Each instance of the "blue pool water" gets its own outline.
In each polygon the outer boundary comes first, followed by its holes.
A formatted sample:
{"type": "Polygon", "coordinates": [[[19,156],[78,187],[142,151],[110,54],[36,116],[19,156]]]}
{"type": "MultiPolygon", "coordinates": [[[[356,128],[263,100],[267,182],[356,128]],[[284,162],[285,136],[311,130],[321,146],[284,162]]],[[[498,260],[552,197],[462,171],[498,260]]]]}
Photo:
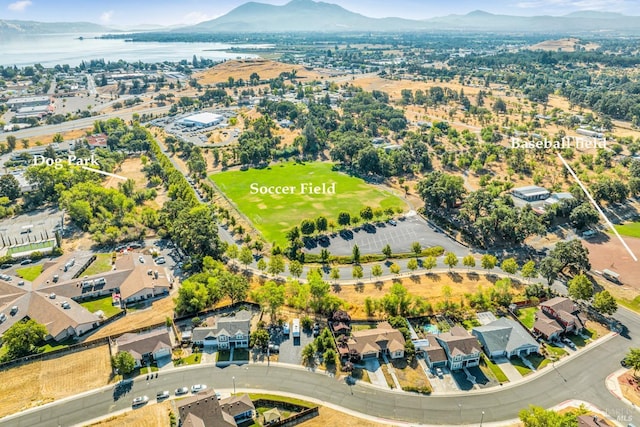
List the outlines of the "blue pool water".
{"type": "Polygon", "coordinates": [[[439,330],[437,326],[435,325],[430,324],[428,325],[423,326],[423,328],[426,333],[435,334],[439,334],[439,330]]]}

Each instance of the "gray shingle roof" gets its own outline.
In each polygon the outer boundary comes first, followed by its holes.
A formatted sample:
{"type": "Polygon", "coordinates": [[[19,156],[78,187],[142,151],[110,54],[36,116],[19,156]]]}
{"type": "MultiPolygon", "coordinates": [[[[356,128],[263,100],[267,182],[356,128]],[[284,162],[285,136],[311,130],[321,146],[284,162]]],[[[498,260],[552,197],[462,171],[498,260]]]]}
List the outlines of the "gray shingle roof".
{"type": "Polygon", "coordinates": [[[486,325],[473,328],[472,332],[484,345],[489,354],[497,352],[505,352],[509,353],[522,347],[531,346],[539,347],[539,345],[533,337],[517,322],[509,318],[503,317],[486,325]]]}

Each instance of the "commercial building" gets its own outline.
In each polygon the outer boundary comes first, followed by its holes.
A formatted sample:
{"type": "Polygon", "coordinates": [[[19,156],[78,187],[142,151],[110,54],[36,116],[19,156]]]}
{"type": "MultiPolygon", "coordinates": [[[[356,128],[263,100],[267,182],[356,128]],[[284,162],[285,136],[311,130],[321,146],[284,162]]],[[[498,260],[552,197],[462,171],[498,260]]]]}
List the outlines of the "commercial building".
{"type": "Polygon", "coordinates": [[[515,188],[511,191],[513,196],[526,201],[531,202],[540,200],[544,200],[550,197],[551,193],[544,188],[537,186],[527,186],[523,187],[515,188]]]}
{"type": "Polygon", "coordinates": [[[29,107],[44,106],[48,106],[51,102],[50,96],[31,96],[33,97],[12,98],[7,101],[7,106],[13,110],[17,111],[21,108],[29,107]]]}
{"type": "Polygon", "coordinates": [[[192,127],[208,127],[217,125],[223,121],[223,116],[221,115],[207,112],[200,113],[188,116],[181,119],[177,121],[185,126],[192,127]]]}

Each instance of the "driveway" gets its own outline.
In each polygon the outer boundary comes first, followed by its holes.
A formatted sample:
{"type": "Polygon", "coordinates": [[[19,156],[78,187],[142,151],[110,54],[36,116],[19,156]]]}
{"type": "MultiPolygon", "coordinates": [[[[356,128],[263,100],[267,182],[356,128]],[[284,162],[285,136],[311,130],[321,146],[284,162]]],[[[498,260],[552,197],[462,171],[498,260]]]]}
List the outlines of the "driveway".
{"type": "Polygon", "coordinates": [[[364,362],[365,368],[369,377],[371,384],[375,385],[382,388],[389,389],[389,386],[387,382],[378,359],[372,359],[366,359],[364,362]]]}
{"type": "Polygon", "coordinates": [[[514,382],[522,379],[522,375],[520,373],[510,362],[505,356],[500,358],[495,358],[494,362],[503,372],[509,380],[510,382],[514,382]]]}
{"type": "Polygon", "coordinates": [[[361,226],[353,230],[344,230],[336,234],[327,241],[318,243],[314,241],[308,242],[305,250],[310,253],[319,254],[323,248],[327,248],[334,255],[351,255],[353,246],[357,244],[362,254],[381,253],[382,248],[389,243],[393,253],[411,252],[411,246],[413,242],[419,242],[423,248],[441,246],[448,252],[453,252],[460,256],[466,255],[469,250],[451,239],[445,234],[438,231],[427,223],[423,218],[414,213],[408,215],[394,226],[384,222],[379,222],[366,228],[361,226]]]}
{"type": "Polygon", "coordinates": [[[274,338],[272,335],[272,341],[277,344],[279,343],[279,351],[278,362],[299,365],[302,359],[301,354],[303,348],[314,340],[312,334],[310,333],[301,332],[299,339],[291,336],[287,337],[281,334],[280,333],[279,338],[274,338]]]}
{"type": "Polygon", "coordinates": [[[216,363],[217,351],[217,347],[215,346],[210,346],[206,345],[208,346],[203,346],[201,356],[201,362],[202,364],[209,363],[215,364],[216,363]]]}

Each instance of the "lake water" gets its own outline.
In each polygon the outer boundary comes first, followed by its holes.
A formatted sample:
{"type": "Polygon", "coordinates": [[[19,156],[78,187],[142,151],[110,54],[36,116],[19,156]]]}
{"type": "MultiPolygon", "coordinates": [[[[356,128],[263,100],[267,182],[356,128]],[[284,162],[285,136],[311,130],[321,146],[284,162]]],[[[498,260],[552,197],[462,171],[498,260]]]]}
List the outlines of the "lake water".
{"type": "MultiPolygon", "coordinates": [[[[83,40],[79,40],[77,34],[56,34],[52,35],[23,36],[0,39],[0,65],[9,66],[24,66],[39,63],[46,67],[51,67],[58,64],[79,65],[83,60],[100,59],[114,62],[121,59],[130,62],[161,62],[166,61],[177,62],[184,59],[191,61],[194,54],[199,58],[218,60],[241,58],[252,58],[257,56],[224,51],[230,49],[232,45],[223,43],[133,42],[126,42],[122,39],[101,39],[89,38],[85,35],[83,40]]],[[[268,45],[233,45],[240,48],[263,47],[268,45]]]]}

